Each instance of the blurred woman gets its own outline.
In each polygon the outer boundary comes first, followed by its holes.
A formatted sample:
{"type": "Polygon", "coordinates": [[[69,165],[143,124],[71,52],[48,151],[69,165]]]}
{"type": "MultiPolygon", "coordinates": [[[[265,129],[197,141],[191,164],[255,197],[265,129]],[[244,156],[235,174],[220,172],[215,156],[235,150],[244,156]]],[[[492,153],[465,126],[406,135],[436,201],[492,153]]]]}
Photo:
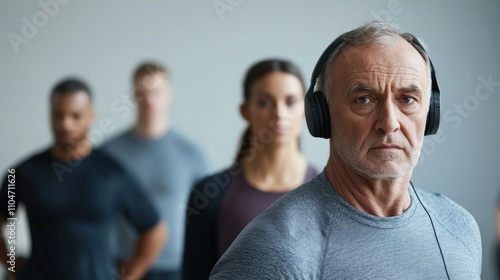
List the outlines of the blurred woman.
{"type": "Polygon", "coordinates": [[[240,108],[241,115],[249,124],[242,138],[240,147],[234,164],[228,169],[206,178],[194,187],[188,203],[183,271],[184,279],[208,279],[210,272],[215,264],[245,226],[274,202],[290,191],[313,178],[318,172],[305,158],[300,151],[299,138],[304,117],[304,97],[305,87],[298,68],[288,61],[272,59],[259,62],[248,70],[243,85],[244,101],[240,108]]]}

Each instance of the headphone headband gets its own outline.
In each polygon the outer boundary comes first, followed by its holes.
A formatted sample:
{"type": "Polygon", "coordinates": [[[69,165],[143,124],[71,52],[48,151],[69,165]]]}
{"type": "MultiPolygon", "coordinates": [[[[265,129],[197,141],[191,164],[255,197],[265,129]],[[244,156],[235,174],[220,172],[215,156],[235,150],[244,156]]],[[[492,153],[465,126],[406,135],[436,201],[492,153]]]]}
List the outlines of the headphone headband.
{"type": "Polygon", "coordinates": [[[316,64],[312,73],[311,79],[310,86],[308,91],[313,92],[316,84],[317,79],[325,69],[328,61],[330,57],[340,46],[341,45],[345,43],[344,39],[340,36],[333,41],[324,51],[318,60],[316,64]]]}

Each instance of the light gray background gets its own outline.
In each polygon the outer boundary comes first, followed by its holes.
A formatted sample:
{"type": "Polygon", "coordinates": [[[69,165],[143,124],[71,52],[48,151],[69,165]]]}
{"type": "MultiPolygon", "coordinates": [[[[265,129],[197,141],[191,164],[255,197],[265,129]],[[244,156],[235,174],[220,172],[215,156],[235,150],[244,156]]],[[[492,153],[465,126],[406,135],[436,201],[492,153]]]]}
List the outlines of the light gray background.
{"type": "MultiPolygon", "coordinates": [[[[86,79],[92,86],[98,118],[92,136],[97,144],[128,127],[134,118],[134,110],[121,100],[129,96],[131,71],[142,59],[153,58],[165,63],[171,71],[175,94],[171,113],[174,126],[199,143],[209,157],[214,171],[230,165],[245,124],[237,111],[241,99],[241,81],[246,68],[258,59],[273,57],[290,59],[299,65],[307,80],[317,59],[326,46],[338,35],[376,17],[390,18],[402,28],[424,39],[436,68],[442,92],[442,119],[441,136],[427,137],[420,164],[415,170],[414,183],[421,188],[446,194],[472,213],[480,226],[483,243],[483,279],[493,279],[492,251],[494,242],[494,217],[495,201],[500,194],[499,120],[500,116],[500,78],[499,1],[440,1],[392,0],[368,1],[270,1],[266,0],[142,1],[94,1],[66,0],[67,4],[58,4],[58,11],[48,15],[37,1],[23,1],[5,0],[0,3],[0,129],[1,133],[0,160],[1,173],[32,153],[51,144],[48,103],[49,90],[56,81],[68,75],[77,75],[86,79]],[[42,25],[19,45],[17,54],[9,38],[13,33],[23,37],[24,16],[30,23],[42,25]],[[98,123],[106,119],[112,122],[113,131],[98,130],[98,123]],[[219,15],[215,8],[215,4],[228,5],[232,8],[219,15]],[[482,85],[481,79],[498,82],[489,88],[482,85]],[[454,111],[461,105],[464,112],[454,111]]],[[[303,152],[319,168],[325,164],[328,152],[328,141],[311,138],[304,125],[302,141],[303,152]]],[[[28,251],[26,219],[20,218],[18,234],[18,255],[28,251]]]]}

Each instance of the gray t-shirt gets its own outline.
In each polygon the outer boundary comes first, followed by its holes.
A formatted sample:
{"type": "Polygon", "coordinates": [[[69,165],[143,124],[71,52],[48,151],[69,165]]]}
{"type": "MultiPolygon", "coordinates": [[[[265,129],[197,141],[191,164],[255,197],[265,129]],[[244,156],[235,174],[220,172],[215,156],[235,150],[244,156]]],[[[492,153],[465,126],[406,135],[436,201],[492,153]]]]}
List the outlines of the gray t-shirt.
{"type": "MultiPolygon", "coordinates": [[[[370,215],[357,210],[342,199],[328,182],[325,175],[321,173],[311,181],[281,198],[248,225],[221,258],[212,271],[210,279],[401,279],[447,279],[443,262],[430,219],[410,188],[411,200],[410,206],[402,215],[384,218],[370,215]]],[[[479,229],[474,219],[466,210],[443,195],[430,193],[417,189],[418,194],[431,216],[435,226],[437,235],[451,279],[480,279],[481,269],[481,243],[479,229]]]]}
{"type": "MultiPolygon", "coordinates": [[[[185,208],[191,189],[199,179],[207,175],[207,163],[201,151],[191,142],[171,128],[167,134],[158,139],[152,140],[143,139],[134,135],[132,131],[128,131],[105,144],[102,149],[115,158],[136,178],[159,212],[161,217],[168,224],[168,239],[167,244],[151,269],[158,271],[176,271],[181,270],[184,241],[185,219],[185,208]]],[[[120,217],[117,222],[114,236],[114,249],[119,259],[128,259],[132,253],[137,235],[129,223],[120,217]]]]}

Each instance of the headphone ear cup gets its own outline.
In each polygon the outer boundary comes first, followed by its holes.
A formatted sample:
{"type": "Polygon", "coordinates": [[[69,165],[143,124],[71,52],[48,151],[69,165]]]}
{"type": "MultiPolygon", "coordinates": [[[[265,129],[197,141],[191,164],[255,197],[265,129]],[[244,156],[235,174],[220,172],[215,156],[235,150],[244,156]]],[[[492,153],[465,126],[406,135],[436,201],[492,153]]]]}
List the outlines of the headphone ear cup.
{"type": "Polygon", "coordinates": [[[327,139],[331,137],[330,120],[329,109],[325,97],[321,91],[317,91],[313,92],[308,92],[305,97],[305,113],[308,129],[311,135],[315,137],[319,137],[327,139]]]}
{"type": "Polygon", "coordinates": [[[429,107],[424,134],[425,136],[429,135],[433,135],[437,133],[439,127],[440,121],[440,90],[438,85],[436,76],[436,72],[431,59],[427,54],[424,47],[418,38],[410,34],[411,40],[414,46],[418,46],[417,50],[424,53],[428,56],[428,60],[430,69],[431,87],[431,95],[429,107]]]}
{"type": "Polygon", "coordinates": [[[425,132],[424,134],[425,136],[432,135],[436,134],[438,130],[440,121],[440,92],[434,77],[433,82],[433,83],[430,102],[429,109],[426,122],[425,132]]]}

